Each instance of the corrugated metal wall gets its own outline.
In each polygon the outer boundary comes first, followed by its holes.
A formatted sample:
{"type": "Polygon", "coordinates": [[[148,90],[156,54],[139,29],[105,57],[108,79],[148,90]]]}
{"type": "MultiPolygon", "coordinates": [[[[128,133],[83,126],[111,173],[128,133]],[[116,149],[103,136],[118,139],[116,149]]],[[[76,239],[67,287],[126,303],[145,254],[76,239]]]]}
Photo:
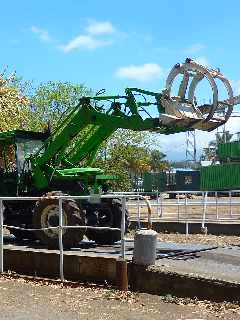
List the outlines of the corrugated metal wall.
{"type": "Polygon", "coordinates": [[[218,147],[217,153],[219,157],[219,159],[224,161],[225,160],[227,159],[240,160],[240,143],[238,142],[233,142],[229,143],[219,144],[218,147]]]}
{"type": "Polygon", "coordinates": [[[166,173],[164,172],[161,172],[157,173],[145,173],[143,179],[143,188],[145,192],[162,191],[164,191],[166,186],[166,178],[167,180],[166,173]]]}
{"type": "Polygon", "coordinates": [[[239,189],[240,187],[240,164],[223,164],[221,165],[214,165],[207,167],[202,167],[200,171],[201,179],[201,190],[228,190],[239,189]]]}

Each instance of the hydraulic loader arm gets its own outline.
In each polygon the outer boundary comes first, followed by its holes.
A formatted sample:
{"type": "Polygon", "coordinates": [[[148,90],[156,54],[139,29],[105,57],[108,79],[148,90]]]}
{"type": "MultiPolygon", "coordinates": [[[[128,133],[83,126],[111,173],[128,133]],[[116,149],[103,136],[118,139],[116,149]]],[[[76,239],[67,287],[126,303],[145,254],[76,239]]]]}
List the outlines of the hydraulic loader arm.
{"type": "Polygon", "coordinates": [[[157,93],[137,88],[126,88],[124,96],[105,96],[83,97],[78,104],[64,119],[46,142],[43,150],[36,154],[31,160],[34,180],[39,188],[45,188],[57,170],[77,167],[84,159],[85,165],[91,165],[97,152],[103,141],[110,137],[113,132],[120,128],[138,131],[153,131],[162,134],[170,134],[197,129],[210,131],[225,123],[230,116],[234,104],[232,89],[228,80],[218,71],[209,69],[194,62],[190,59],[186,59],[185,63],[175,65],[166,80],[166,87],[161,93],[157,93]],[[212,104],[198,106],[194,94],[197,84],[206,77],[213,91],[212,104]],[[219,101],[217,86],[215,79],[222,81],[227,90],[228,100],[219,101]],[[182,75],[182,81],[180,85],[177,97],[171,96],[171,92],[174,81],[178,75],[182,75]]]}
{"type": "Polygon", "coordinates": [[[55,131],[45,142],[44,151],[40,150],[31,160],[34,179],[38,185],[46,186],[57,168],[70,168],[78,165],[80,161],[85,160],[87,165],[91,164],[101,144],[115,131],[119,128],[135,130],[136,131],[156,131],[163,134],[169,134],[184,131],[187,129],[172,125],[163,125],[160,121],[158,116],[160,108],[162,109],[159,98],[159,94],[150,93],[158,98],[153,102],[138,103],[134,97],[133,92],[139,89],[126,89],[126,96],[83,97],[79,103],[59,125],[55,131]],[[151,117],[143,111],[143,107],[154,105],[157,108],[155,113],[156,117],[151,117]],[[108,106],[100,107],[99,103],[108,101],[108,106]],[[145,116],[141,115],[142,111],[145,116]]]}

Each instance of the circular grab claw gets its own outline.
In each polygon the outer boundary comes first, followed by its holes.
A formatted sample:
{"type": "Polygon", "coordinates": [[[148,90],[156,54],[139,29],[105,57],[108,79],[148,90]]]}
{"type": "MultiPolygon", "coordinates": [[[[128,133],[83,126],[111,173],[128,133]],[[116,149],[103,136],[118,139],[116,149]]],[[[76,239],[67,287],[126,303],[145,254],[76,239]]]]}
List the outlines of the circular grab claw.
{"type": "Polygon", "coordinates": [[[216,122],[213,128],[215,128],[226,122],[229,118],[232,112],[233,108],[233,91],[230,83],[228,79],[223,76],[218,70],[213,70],[199,64],[188,58],[183,64],[177,64],[173,67],[168,76],[166,82],[166,90],[164,91],[171,99],[171,92],[174,81],[179,74],[183,76],[183,78],[179,87],[178,95],[181,100],[189,101],[187,103],[191,103],[194,109],[203,116],[204,122],[208,122],[212,120],[215,120],[214,115],[219,112],[224,114],[221,121],[216,122]],[[210,86],[212,90],[212,102],[203,113],[203,108],[195,103],[195,92],[198,85],[203,79],[207,79],[210,86]],[[222,82],[226,89],[228,97],[228,103],[223,101],[219,101],[218,94],[218,89],[216,81],[217,78],[222,82]],[[189,80],[191,82],[189,85],[189,80]]]}

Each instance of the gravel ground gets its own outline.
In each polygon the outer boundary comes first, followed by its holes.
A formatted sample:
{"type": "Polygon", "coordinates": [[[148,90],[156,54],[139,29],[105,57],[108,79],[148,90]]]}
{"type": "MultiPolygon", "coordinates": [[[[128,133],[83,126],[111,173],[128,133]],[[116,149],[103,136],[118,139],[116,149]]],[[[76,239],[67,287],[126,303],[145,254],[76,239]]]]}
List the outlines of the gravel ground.
{"type": "Polygon", "coordinates": [[[110,319],[142,320],[149,319],[169,319],[173,320],[182,319],[188,320],[199,319],[227,319],[231,320],[236,319],[240,319],[240,307],[238,304],[226,303],[212,303],[208,301],[202,301],[190,299],[181,299],[170,296],[166,296],[162,297],[153,295],[133,293],[122,293],[110,287],[103,287],[95,285],[69,284],[62,285],[56,282],[37,280],[32,280],[28,278],[20,278],[7,275],[0,277],[0,286],[1,314],[0,319],[5,320],[24,320],[53,319],[58,318],[58,320],[67,319],[89,319],[93,320],[110,319]]]}
{"type": "MultiPolygon", "coordinates": [[[[194,234],[189,234],[187,237],[185,234],[171,233],[159,233],[158,235],[158,239],[163,242],[176,243],[203,244],[217,246],[239,246],[240,248],[240,237],[238,236],[226,236],[224,235],[220,236],[216,235],[194,234]]],[[[130,231],[127,235],[126,237],[131,239],[134,237],[135,231],[130,231]]]]}
{"type": "Polygon", "coordinates": [[[159,240],[164,242],[183,243],[203,244],[221,246],[240,246],[240,240],[239,236],[226,236],[222,235],[222,236],[213,235],[195,234],[191,234],[187,236],[183,234],[169,234],[159,233],[159,240]]]}

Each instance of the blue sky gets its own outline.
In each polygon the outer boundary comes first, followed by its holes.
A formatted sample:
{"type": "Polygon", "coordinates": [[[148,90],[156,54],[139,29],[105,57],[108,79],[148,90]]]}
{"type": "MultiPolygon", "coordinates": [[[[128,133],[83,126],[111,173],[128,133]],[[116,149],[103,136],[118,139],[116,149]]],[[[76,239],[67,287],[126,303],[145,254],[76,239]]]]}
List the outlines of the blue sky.
{"type": "MultiPolygon", "coordinates": [[[[230,2],[221,0],[217,1],[156,1],[152,0],[146,1],[111,1],[105,0],[79,1],[75,0],[61,1],[47,1],[14,0],[7,2],[1,3],[1,16],[0,25],[1,49],[0,53],[2,67],[8,65],[10,70],[16,70],[18,75],[27,80],[35,80],[36,83],[49,80],[58,80],[82,83],[96,91],[104,87],[110,93],[122,93],[126,86],[135,86],[160,91],[164,86],[164,81],[169,70],[176,62],[182,62],[189,56],[213,67],[219,67],[224,74],[232,81],[235,93],[239,94],[240,82],[240,68],[239,59],[240,45],[238,38],[240,23],[239,17],[240,7],[240,2],[236,0],[230,2]]],[[[161,138],[163,148],[173,159],[184,158],[185,140],[183,135],[161,138]]],[[[212,135],[199,133],[199,148],[203,147],[212,135]]],[[[236,118],[230,125],[234,131],[238,131],[238,122],[236,118]]]]}

